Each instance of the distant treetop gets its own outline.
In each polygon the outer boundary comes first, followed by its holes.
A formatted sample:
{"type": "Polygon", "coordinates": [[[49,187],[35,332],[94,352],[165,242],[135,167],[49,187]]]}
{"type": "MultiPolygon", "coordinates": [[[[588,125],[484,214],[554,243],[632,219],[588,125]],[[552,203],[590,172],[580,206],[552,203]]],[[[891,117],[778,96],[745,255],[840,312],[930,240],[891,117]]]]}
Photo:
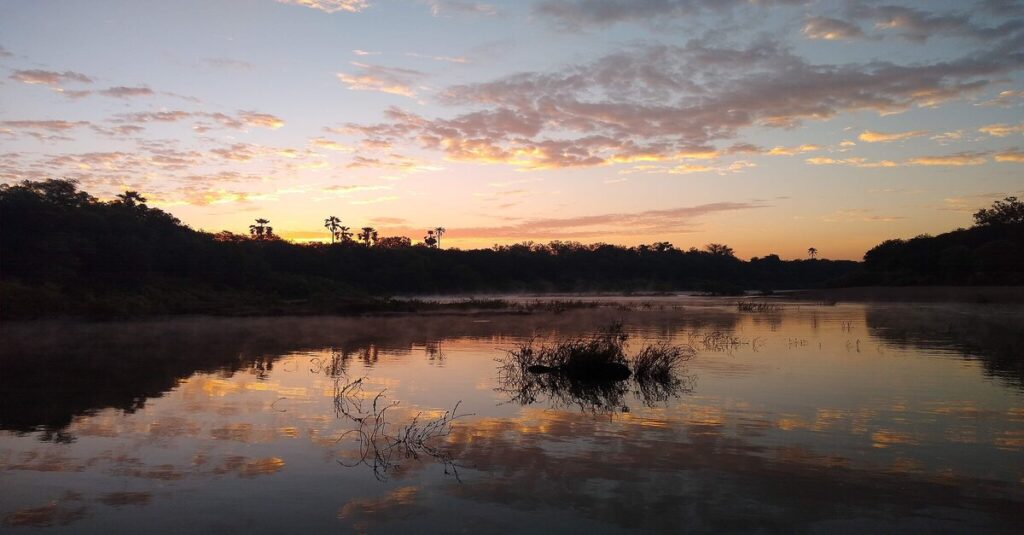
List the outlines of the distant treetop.
{"type": "Polygon", "coordinates": [[[983,226],[1024,223],[1024,202],[1019,201],[1015,196],[1009,196],[1002,200],[995,201],[990,208],[982,208],[973,215],[976,225],[983,226]]]}

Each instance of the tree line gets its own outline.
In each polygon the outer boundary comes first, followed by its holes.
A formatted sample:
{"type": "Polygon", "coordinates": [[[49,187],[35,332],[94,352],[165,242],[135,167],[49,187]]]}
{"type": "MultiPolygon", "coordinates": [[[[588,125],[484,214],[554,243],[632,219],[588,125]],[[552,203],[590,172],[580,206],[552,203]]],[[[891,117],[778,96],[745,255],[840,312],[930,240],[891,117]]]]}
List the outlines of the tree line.
{"type": "Polygon", "coordinates": [[[1012,196],[996,201],[989,207],[978,210],[973,216],[975,225],[934,236],[925,234],[909,239],[892,239],[884,241],[867,252],[864,257],[863,269],[851,273],[832,284],[854,286],[879,285],[889,286],[940,285],[1024,285],[1024,203],[1012,196]]]}
{"type": "Polygon", "coordinates": [[[696,290],[722,294],[753,290],[820,287],[837,280],[853,280],[864,275],[858,262],[817,259],[817,249],[808,250],[809,259],[788,261],[772,255],[740,261],[730,246],[719,243],[683,250],[668,242],[626,247],[602,243],[586,244],[571,241],[529,242],[469,250],[440,248],[443,226],[428,230],[422,242],[414,245],[407,237],[378,237],[374,228],[348,229],[333,215],[323,221],[334,243],[297,244],[277,238],[268,219],[257,220],[246,235],[228,232],[212,233],[196,231],[164,211],[147,205],[142,195],[129,191],[110,201],[101,201],[79,189],[74,181],[54,179],[0,186],[0,314],[9,317],[110,310],[148,313],[212,312],[248,307],[256,312],[290,302],[325,303],[355,302],[376,296],[465,292],[556,291],[665,291],[696,290]]]}

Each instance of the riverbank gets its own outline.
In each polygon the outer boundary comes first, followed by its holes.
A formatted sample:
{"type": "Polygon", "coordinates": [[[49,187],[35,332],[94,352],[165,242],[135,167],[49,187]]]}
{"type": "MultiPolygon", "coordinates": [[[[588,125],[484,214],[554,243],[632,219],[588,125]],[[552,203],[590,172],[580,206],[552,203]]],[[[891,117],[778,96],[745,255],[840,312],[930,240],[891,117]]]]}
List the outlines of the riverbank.
{"type": "Polygon", "coordinates": [[[1018,304],[1024,303],[1024,287],[1020,286],[924,286],[902,287],[875,287],[858,287],[800,290],[780,294],[788,298],[826,302],[889,302],[970,303],[983,304],[987,303],[1018,304]]]}

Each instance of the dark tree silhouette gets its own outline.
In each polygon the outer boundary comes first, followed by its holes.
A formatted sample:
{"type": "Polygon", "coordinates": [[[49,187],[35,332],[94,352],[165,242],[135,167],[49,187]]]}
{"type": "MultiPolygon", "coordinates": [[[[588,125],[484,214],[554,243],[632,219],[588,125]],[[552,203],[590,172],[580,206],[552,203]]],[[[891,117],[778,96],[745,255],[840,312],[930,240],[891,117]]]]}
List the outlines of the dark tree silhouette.
{"type": "Polygon", "coordinates": [[[339,218],[335,216],[330,216],[324,220],[324,226],[328,229],[331,234],[331,243],[334,244],[339,237],[339,231],[342,227],[341,226],[341,222],[339,218]]]}
{"type": "Polygon", "coordinates": [[[817,257],[818,251],[815,247],[809,247],[807,251],[808,255],[810,259],[814,259],[817,257]]]}
{"type": "Polygon", "coordinates": [[[249,226],[250,232],[253,239],[260,240],[265,240],[273,238],[273,228],[269,226],[270,221],[263,218],[258,218],[255,223],[249,226]]]}
{"type": "Polygon", "coordinates": [[[142,208],[146,208],[145,202],[148,201],[139,192],[130,190],[116,196],[117,202],[125,206],[134,207],[138,206],[142,208]]]}
{"type": "Polygon", "coordinates": [[[717,256],[734,257],[734,250],[730,247],[728,245],[716,243],[710,243],[705,246],[705,250],[710,253],[717,256]]]}
{"type": "Polygon", "coordinates": [[[372,227],[363,227],[358,235],[358,239],[363,242],[368,247],[372,246],[377,240],[378,234],[376,230],[372,227]]]}
{"type": "Polygon", "coordinates": [[[383,237],[377,240],[374,247],[383,248],[396,248],[411,247],[412,243],[410,238],[401,236],[390,236],[386,237],[383,237]]]}
{"type": "Polygon", "coordinates": [[[441,239],[443,235],[447,232],[446,228],[440,226],[433,229],[435,233],[436,237],[436,242],[437,248],[441,248],[441,239]]]}
{"type": "Polygon", "coordinates": [[[340,226],[338,229],[338,237],[341,243],[348,244],[353,242],[353,235],[350,227],[344,226],[340,226]]]}
{"type": "Polygon", "coordinates": [[[426,246],[430,248],[437,248],[439,243],[438,239],[435,235],[435,230],[432,229],[427,231],[427,235],[423,239],[426,246]]]}
{"type": "Polygon", "coordinates": [[[990,208],[982,208],[973,215],[976,224],[980,226],[986,226],[1024,223],[1024,202],[1019,201],[1015,196],[1009,196],[1002,200],[995,201],[990,208]]]}

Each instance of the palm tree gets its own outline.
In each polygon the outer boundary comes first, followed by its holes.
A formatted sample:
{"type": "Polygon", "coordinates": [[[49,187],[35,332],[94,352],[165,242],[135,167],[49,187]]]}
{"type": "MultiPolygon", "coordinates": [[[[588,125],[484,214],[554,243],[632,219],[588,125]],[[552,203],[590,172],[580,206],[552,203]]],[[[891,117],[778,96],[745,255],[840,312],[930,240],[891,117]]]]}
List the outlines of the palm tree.
{"type": "Polygon", "coordinates": [[[377,238],[377,231],[372,227],[363,227],[358,235],[358,239],[364,242],[367,247],[371,246],[375,242],[377,238]]]}
{"type": "Polygon", "coordinates": [[[117,195],[118,202],[126,206],[131,207],[140,206],[145,208],[146,199],[138,192],[129,190],[117,195]]]}
{"type": "Polygon", "coordinates": [[[332,242],[330,243],[334,244],[338,236],[338,231],[341,226],[340,223],[341,223],[340,219],[335,216],[330,216],[324,220],[324,226],[331,232],[332,242]]]}
{"type": "Polygon", "coordinates": [[[443,227],[438,226],[434,230],[436,237],[436,242],[437,248],[441,248],[441,238],[446,231],[447,230],[443,227]]]}
{"type": "Polygon", "coordinates": [[[808,254],[811,259],[815,259],[817,255],[818,251],[815,247],[809,247],[807,251],[808,254]]]}
{"type": "Polygon", "coordinates": [[[339,226],[338,229],[338,237],[341,243],[351,243],[353,234],[350,232],[352,228],[345,226],[339,226]]]}
{"type": "Polygon", "coordinates": [[[435,236],[435,230],[428,230],[427,234],[424,238],[424,243],[427,247],[434,248],[438,246],[438,240],[435,236]]]}
{"type": "Polygon", "coordinates": [[[249,226],[250,232],[253,238],[259,240],[267,239],[273,235],[273,228],[267,225],[271,222],[263,218],[255,219],[256,223],[249,226]]]}

